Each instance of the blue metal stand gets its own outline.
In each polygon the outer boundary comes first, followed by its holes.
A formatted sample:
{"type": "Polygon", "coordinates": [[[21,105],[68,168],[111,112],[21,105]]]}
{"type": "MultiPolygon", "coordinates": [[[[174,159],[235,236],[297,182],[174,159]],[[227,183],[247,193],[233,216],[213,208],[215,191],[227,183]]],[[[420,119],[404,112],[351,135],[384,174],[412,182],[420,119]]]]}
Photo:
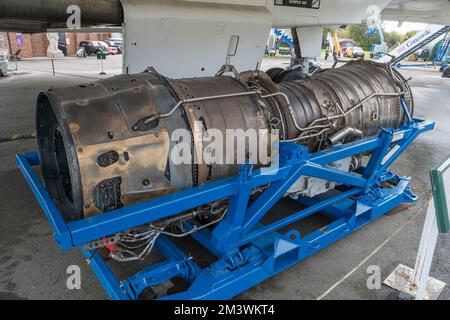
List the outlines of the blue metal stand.
{"type": "Polygon", "coordinates": [[[220,199],[229,198],[229,207],[225,219],[211,230],[203,229],[191,235],[217,257],[217,261],[206,268],[202,269],[166,236],[160,236],[155,247],[167,261],[149,267],[123,281],[119,281],[99,254],[95,250],[82,251],[111,299],[137,299],[146,288],[158,285],[177,276],[184,278],[190,285],[187,290],[163,299],[228,299],[284,270],[342,238],[404,202],[415,202],[417,198],[408,187],[410,179],[393,173],[387,169],[411,143],[422,133],[433,129],[435,123],[412,119],[407,112],[407,123],[398,130],[383,129],[379,135],[335,147],[323,152],[309,153],[305,147],[291,143],[282,143],[280,149],[279,168],[253,170],[252,166],[241,166],[241,172],[237,177],[229,178],[78,221],[66,223],[32,167],[39,165],[38,153],[17,154],[16,162],[39,202],[50,223],[55,235],[55,239],[63,250],[79,247],[89,242],[184,212],[220,199]],[[261,220],[301,175],[337,182],[341,184],[338,191],[313,198],[299,198],[305,209],[266,225],[261,225],[261,220]],[[320,212],[334,219],[330,224],[305,236],[294,230],[281,234],[276,231],[309,216],[320,212]],[[328,167],[330,163],[369,151],[373,153],[368,165],[357,173],[347,173],[328,167]],[[255,201],[249,204],[252,189],[271,184],[255,201]]]}

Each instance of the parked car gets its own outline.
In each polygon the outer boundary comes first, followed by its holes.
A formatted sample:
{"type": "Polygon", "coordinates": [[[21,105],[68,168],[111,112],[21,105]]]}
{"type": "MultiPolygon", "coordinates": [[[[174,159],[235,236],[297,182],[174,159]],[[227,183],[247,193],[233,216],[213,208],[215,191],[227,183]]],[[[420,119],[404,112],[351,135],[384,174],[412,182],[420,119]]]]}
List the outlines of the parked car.
{"type": "Polygon", "coordinates": [[[123,43],[122,39],[118,39],[112,38],[104,41],[111,47],[113,47],[117,48],[118,54],[122,54],[123,52],[123,43]]]}
{"type": "Polygon", "coordinates": [[[442,77],[445,78],[450,78],[450,66],[448,66],[443,70],[442,77]]]}
{"type": "Polygon", "coordinates": [[[107,40],[112,41],[117,44],[120,45],[124,46],[123,45],[123,39],[119,38],[110,38],[107,40]]]}
{"type": "Polygon", "coordinates": [[[99,42],[102,46],[106,48],[106,53],[109,55],[110,54],[114,55],[118,53],[118,49],[116,47],[110,46],[104,41],[99,41],[99,42]]]}
{"type": "Polygon", "coordinates": [[[0,76],[2,76],[8,72],[9,70],[8,56],[6,51],[0,51],[0,76]]]}
{"type": "Polygon", "coordinates": [[[108,53],[108,49],[104,46],[98,41],[81,41],[79,45],[79,47],[80,47],[84,48],[86,55],[94,55],[100,53],[108,53]]]}
{"type": "Polygon", "coordinates": [[[353,46],[352,51],[351,57],[354,58],[365,58],[365,53],[363,49],[359,47],[354,47],[353,46]]]}
{"type": "Polygon", "coordinates": [[[418,59],[427,60],[432,60],[431,53],[432,52],[428,49],[427,48],[423,49],[417,52],[418,54],[418,59]]]}

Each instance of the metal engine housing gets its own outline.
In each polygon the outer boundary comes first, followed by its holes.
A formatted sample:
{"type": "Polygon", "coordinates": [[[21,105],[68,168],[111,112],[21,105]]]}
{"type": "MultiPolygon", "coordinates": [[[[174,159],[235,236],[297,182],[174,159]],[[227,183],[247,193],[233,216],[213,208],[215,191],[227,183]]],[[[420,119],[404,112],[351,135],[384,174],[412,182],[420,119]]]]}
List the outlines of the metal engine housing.
{"type": "Polygon", "coordinates": [[[151,70],[135,75],[123,75],[79,86],[51,90],[41,93],[37,102],[37,133],[42,174],[47,188],[67,221],[90,216],[237,174],[240,165],[173,164],[168,156],[178,141],[171,141],[170,137],[175,130],[183,128],[191,132],[191,151],[195,156],[199,143],[196,138],[206,129],[213,128],[222,131],[229,129],[279,129],[280,140],[293,140],[317,150],[324,149],[329,145],[376,134],[380,127],[399,128],[405,116],[400,104],[400,97],[404,98],[412,115],[413,103],[409,86],[400,74],[385,65],[361,61],[347,64],[341,68],[326,70],[305,80],[274,84],[266,74],[260,71],[247,71],[235,77],[225,76],[174,80],[166,78],[151,70]],[[181,104],[170,116],[159,119],[145,130],[133,130],[134,125],[149,116],[167,113],[181,101],[187,101],[198,98],[198,102],[181,104]],[[212,96],[227,96],[222,98],[200,100],[212,96]]]}

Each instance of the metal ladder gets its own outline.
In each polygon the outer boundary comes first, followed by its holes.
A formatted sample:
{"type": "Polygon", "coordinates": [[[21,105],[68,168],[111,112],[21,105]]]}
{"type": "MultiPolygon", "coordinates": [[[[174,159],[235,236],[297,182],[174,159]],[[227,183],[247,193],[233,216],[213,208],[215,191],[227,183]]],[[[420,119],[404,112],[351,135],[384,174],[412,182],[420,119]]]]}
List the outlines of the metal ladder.
{"type": "MultiPolygon", "coordinates": [[[[449,32],[450,30],[450,26],[445,26],[440,29],[432,34],[431,36],[426,37],[425,36],[423,40],[419,40],[393,59],[390,63],[395,64],[401,61],[407,57],[411,54],[422,48],[444,34],[449,32]]],[[[420,32],[417,36],[418,40],[422,35],[420,32]]],[[[410,41],[414,38],[414,37],[410,39],[407,40],[410,41]]]]}

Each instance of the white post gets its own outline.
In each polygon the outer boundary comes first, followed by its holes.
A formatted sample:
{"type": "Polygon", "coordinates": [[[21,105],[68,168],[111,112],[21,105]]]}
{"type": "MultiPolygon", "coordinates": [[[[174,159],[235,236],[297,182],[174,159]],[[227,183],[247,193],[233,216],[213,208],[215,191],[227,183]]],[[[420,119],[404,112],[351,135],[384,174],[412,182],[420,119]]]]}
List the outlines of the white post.
{"type": "Polygon", "coordinates": [[[423,300],[427,287],[428,280],[439,232],[438,229],[435,211],[434,200],[431,199],[428,209],[417,256],[414,271],[411,277],[409,285],[411,286],[412,291],[417,290],[415,300],[423,300]]]}
{"type": "Polygon", "coordinates": [[[407,294],[416,300],[436,300],[445,286],[445,282],[440,281],[429,276],[435,250],[439,233],[435,208],[434,199],[432,198],[429,204],[422,233],[417,255],[414,270],[400,263],[384,282],[384,284],[399,291],[407,294]]]}

